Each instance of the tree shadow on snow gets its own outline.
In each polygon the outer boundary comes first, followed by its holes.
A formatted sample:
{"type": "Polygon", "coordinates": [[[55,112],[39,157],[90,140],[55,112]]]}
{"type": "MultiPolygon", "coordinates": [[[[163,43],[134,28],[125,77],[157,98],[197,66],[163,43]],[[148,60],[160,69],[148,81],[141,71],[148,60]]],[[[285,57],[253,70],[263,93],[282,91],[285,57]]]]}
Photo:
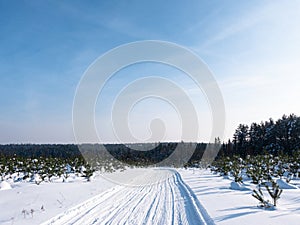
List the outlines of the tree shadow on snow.
{"type": "Polygon", "coordinates": [[[254,214],[258,212],[259,211],[251,211],[247,212],[233,213],[228,215],[222,216],[215,218],[215,220],[219,222],[227,220],[232,219],[243,216],[245,216],[250,214],[254,214]]]}
{"type": "Polygon", "coordinates": [[[227,215],[216,217],[215,220],[219,222],[227,220],[232,219],[239,217],[257,213],[260,211],[257,207],[251,206],[245,206],[241,207],[237,207],[231,208],[220,210],[218,211],[228,211],[243,210],[247,209],[247,212],[243,212],[233,213],[227,215]]]}

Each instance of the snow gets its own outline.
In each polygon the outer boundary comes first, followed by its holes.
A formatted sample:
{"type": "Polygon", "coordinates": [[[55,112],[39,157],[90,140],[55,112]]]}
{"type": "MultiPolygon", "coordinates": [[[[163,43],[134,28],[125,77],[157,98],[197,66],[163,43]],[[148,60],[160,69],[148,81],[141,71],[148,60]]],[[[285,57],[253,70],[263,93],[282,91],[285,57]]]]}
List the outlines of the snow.
{"type": "Polygon", "coordinates": [[[0,190],[7,190],[11,189],[11,185],[7,182],[6,181],[2,181],[0,184],[0,190]]]}
{"type": "MultiPolygon", "coordinates": [[[[123,172],[119,171],[111,174],[98,174],[93,177],[92,182],[88,182],[84,179],[70,176],[66,182],[59,181],[49,182],[43,182],[38,185],[34,183],[9,181],[1,184],[2,191],[2,185],[10,185],[12,189],[0,192],[0,224],[20,224],[24,225],[31,224],[153,224],[194,224],[198,225],[205,224],[229,225],[246,224],[287,224],[291,225],[299,224],[300,197],[300,189],[284,189],[277,207],[272,210],[266,210],[257,207],[258,201],[250,195],[256,186],[247,182],[241,185],[212,173],[208,170],[195,169],[148,168],[146,169],[128,169],[123,172]]],[[[300,180],[292,180],[289,185],[300,187],[300,180]]]]}
{"type": "MultiPolygon", "coordinates": [[[[49,224],[111,224],[162,224],[166,225],[171,224],[209,224],[213,225],[214,223],[208,215],[205,210],[191,190],[186,186],[178,172],[172,169],[143,169],[143,176],[137,176],[126,185],[119,185],[55,217],[44,223],[44,225],[49,224]]],[[[140,171],[130,171],[130,173],[141,172],[140,171]]]]}
{"type": "MultiPolygon", "coordinates": [[[[249,183],[245,183],[245,186],[249,188],[249,191],[240,191],[229,189],[231,180],[225,179],[219,175],[213,174],[208,170],[187,170],[181,169],[179,171],[182,176],[183,180],[194,192],[201,203],[206,209],[208,213],[217,225],[261,224],[265,224],[280,225],[285,224],[294,225],[298,225],[300,217],[299,213],[300,207],[300,189],[291,189],[284,190],[278,202],[278,206],[273,210],[266,210],[257,207],[258,202],[255,198],[251,196],[253,190],[256,186],[249,183]]],[[[298,186],[300,183],[294,183],[298,186]]]]}
{"type": "Polygon", "coordinates": [[[232,181],[230,184],[230,188],[233,190],[236,190],[245,191],[250,189],[246,187],[242,184],[232,181]]]}
{"type": "Polygon", "coordinates": [[[281,189],[298,189],[298,187],[296,185],[290,184],[285,181],[281,179],[277,179],[279,180],[276,180],[276,182],[281,189]]]}
{"type": "Polygon", "coordinates": [[[39,185],[32,183],[19,182],[11,183],[12,190],[0,191],[0,207],[1,211],[0,216],[0,224],[9,224],[20,225],[39,224],[56,215],[63,212],[69,208],[78,204],[89,198],[110,188],[115,185],[98,176],[93,182],[87,182],[82,179],[69,179],[69,182],[64,183],[60,181],[56,181],[52,183],[47,183],[43,182],[39,185]],[[33,217],[30,212],[30,210],[34,210],[33,217]]]}

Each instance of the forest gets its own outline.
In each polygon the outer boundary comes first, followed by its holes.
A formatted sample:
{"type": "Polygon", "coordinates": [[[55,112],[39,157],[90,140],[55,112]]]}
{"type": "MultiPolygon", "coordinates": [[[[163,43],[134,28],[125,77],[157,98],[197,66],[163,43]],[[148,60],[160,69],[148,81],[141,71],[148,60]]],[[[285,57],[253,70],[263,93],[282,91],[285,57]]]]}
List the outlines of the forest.
{"type": "MultiPolygon", "coordinates": [[[[43,181],[50,181],[55,178],[60,178],[64,181],[72,174],[81,177],[85,177],[88,181],[95,171],[113,172],[117,170],[123,170],[127,167],[142,167],[154,165],[160,162],[159,166],[184,167],[195,167],[208,166],[203,158],[206,149],[210,149],[208,145],[220,146],[216,160],[212,165],[226,173],[232,170],[232,162],[239,162],[239,160],[249,160],[250,156],[258,162],[267,155],[272,158],[272,163],[276,161],[276,166],[280,165],[284,162],[288,166],[290,173],[297,172],[299,167],[300,131],[300,118],[293,114],[288,116],[284,115],[279,119],[275,121],[272,119],[259,123],[253,123],[249,126],[244,124],[240,124],[233,135],[233,139],[221,144],[220,139],[216,138],[214,143],[170,142],[172,143],[142,143],[120,144],[82,144],[78,145],[72,144],[14,144],[0,145],[0,174],[1,180],[14,176],[18,179],[32,181],[39,183],[43,181]]],[[[263,165],[267,163],[263,160],[263,165]]]]}
{"type": "MultiPolygon", "coordinates": [[[[40,158],[38,157],[51,158],[68,159],[72,160],[75,158],[93,158],[96,154],[98,160],[102,161],[116,159],[127,164],[138,165],[148,165],[158,163],[172,154],[177,146],[179,149],[176,158],[180,164],[180,159],[185,156],[185,151],[192,148],[195,149],[189,160],[189,164],[195,162],[200,161],[207,146],[207,143],[171,142],[169,143],[146,143],[122,144],[107,144],[103,145],[97,144],[83,144],[79,145],[71,144],[14,144],[0,145],[0,158],[12,157],[27,158],[40,158]]],[[[292,114],[288,116],[284,115],[279,119],[275,121],[271,118],[267,121],[259,123],[252,123],[251,125],[241,124],[236,128],[233,138],[221,144],[219,138],[216,139],[214,144],[220,144],[221,147],[219,152],[217,158],[227,156],[231,157],[235,155],[244,158],[248,155],[255,155],[272,154],[276,156],[281,155],[292,155],[299,151],[300,147],[300,117],[292,114]]]]}
{"type": "Polygon", "coordinates": [[[259,123],[253,123],[249,126],[245,124],[240,124],[235,131],[233,135],[233,139],[223,144],[218,156],[230,156],[237,155],[244,158],[248,155],[256,155],[271,154],[276,156],[281,155],[292,155],[298,152],[300,148],[300,117],[293,114],[288,115],[290,116],[284,115],[279,119],[275,121],[271,118],[267,121],[259,123]]]}

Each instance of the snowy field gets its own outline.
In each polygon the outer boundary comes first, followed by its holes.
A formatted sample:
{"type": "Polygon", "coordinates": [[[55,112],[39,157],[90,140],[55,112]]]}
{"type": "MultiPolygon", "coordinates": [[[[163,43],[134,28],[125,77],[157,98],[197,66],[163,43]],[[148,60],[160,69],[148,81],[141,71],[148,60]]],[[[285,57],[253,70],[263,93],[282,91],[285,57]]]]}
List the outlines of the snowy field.
{"type": "MultiPolygon", "coordinates": [[[[86,182],[83,178],[71,177],[64,183],[60,180],[49,183],[44,182],[39,185],[31,183],[18,182],[14,183],[10,182],[11,189],[3,183],[0,192],[0,224],[113,224],[160,224],[164,225],[173,224],[228,224],[232,225],[239,224],[299,224],[300,218],[300,189],[284,189],[281,197],[276,208],[272,210],[265,210],[257,207],[258,201],[251,196],[252,190],[256,187],[246,181],[244,190],[234,190],[230,189],[231,180],[212,174],[209,170],[191,169],[181,169],[177,170],[165,168],[150,168],[146,169],[128,169],[122,172],[94,176],[91,182],[86,182]]],[[[300,187],[300,182],[293,182],[296,187],[300,187]]]]}
{"type": "MultiPolygon", "coordinates": [[[[189,169],[191,170],[179,170],[179,171],[185,182],[193,191],[199,200],[205,207],[207,211],[216,224],[225,225],[257,224],[274,225],[300,225],[300,189],[283,189],[283,192],[276,208],[272,210],[267,210],[257,207],[258,203],[258,200],[251,196],[252,190],[257,186],[249,183],[251,182],[245,182],[244,190],[234,190],[230,189],[232,180],[224,178],[218,175],[214,175],[208,170],[189,169]]],[[[293,183],[300,188],[300,181],[293,183]]]]}

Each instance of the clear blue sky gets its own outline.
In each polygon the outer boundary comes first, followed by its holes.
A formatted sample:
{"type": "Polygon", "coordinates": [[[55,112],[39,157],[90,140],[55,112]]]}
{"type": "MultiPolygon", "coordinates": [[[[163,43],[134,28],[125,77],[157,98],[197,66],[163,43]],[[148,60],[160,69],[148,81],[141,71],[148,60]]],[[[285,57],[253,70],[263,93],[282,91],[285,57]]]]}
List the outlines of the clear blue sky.
{"type": "MultiPolygon", "coordinates": [[[[77,84],[87,67],[99,56],[119,45],[134,41],[153,39],[174,42],[189,48],[205,61],[213,72],[223,94],[226,108],[226,126],[225,139],[231,137],[234,130],[239,123],[259,122],[272,117],[276,119],[285,113],[294,113],[300,116],[300,90],[300,1],[258,1],[79,1],[0,1],[0,143],[65,143],[74,142],[72,127],[72,104],[77,84]]],[[[143,128],[138,125],[142,121],[149,121],[149,115],[158,116],[170,110],[164,103],[159,103],[161,108],[158,115],[153,112],[140,118],[142,106],[136,108],[136,122],[131,123],[136,133],[143,132],[143,128]]],[[[115,140],[112,133],[104,129],[106,119],[103,104],[97,107],[97,123],[107,142],[115,140]]],[[[106,98],[113,99],[109,87],[119,87],[126,82],[117,77],[108,84],[106,98]]],[[[200,95],[194,97],[200,116],[208,115],[201,106],[204,101],[200,95]]],[[[198,140],[204,142],[208,131],[204,120],[202,130],[203,137],[198,140]]],[[[165,76],[176,80],[181,74],[174,75],[171,70],[165,76]]],[[[169,140],[176,140],[178,136],[177,132],[167,134],[169,140]]],[[[192,85],[187,80],[184,84],[187,91],[192,92],[192,85]]],[[[149,104],[155,105],[156,100],[149,104]]],[[[153,68],[152,72],[160,68],[153,68]]]]}

